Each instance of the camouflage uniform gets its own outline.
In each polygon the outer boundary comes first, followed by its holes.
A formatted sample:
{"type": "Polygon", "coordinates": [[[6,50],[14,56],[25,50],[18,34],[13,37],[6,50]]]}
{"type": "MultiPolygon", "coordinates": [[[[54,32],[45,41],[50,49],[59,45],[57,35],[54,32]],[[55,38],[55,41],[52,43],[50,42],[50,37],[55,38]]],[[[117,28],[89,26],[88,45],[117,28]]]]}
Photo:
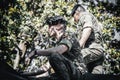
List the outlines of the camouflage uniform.
{"type": "Polygon", "coordinates": [[[69,50],[62,55],[57,53],[52,53],[50,57],[49,58],[50,63],[52,67],[55,71],[55,72],[58,76],[59,80],[78,80],[80,79],[80,75],[85,73],[86,72],[85,68],[86,70],[86,67],[83,61],[83,58],[81,54],[80,53],[80,47],[78,42],[76,38],[74,37],[76,36],[68,36],[70,37],[66,36],[68,37],[64,37],[56,44],[60,45],[64,44],[64,45],[68,46],[69,50]]]}
{"type": "Polygon", "coordinates": [[[89,72],[101,74],[102,72],[102,65],[101,67],[103,60],[103,56],[104,50],[101,44],[102,44],[102,38],[101,31],[101,27],[98,22],[97,20],[91,13],[87,12],[81,12],[80,15],[79,22],[77,26],[78,26],[77,32],[78,32],[77,36],[79,40],[81,37],[81,35],[84,28],[88,28],[88,27],[92,28],[92,32],[90,36],[86,42],[85,46],[81,51],[82,54],[84,58],[86,64],[90,66],[94,66],[92,65],[96,62],[94,61],[99,62],[101,62],[97,65],[99,66],[94,67],[92,71],[89,72]],[[91,63],[93,64],[88,64],[91,63]]]}

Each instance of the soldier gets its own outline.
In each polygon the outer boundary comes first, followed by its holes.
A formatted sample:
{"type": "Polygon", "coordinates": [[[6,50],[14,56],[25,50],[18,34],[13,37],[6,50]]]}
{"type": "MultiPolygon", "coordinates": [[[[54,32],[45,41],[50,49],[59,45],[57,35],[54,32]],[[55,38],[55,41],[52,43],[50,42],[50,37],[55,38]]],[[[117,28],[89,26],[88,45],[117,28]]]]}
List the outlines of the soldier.
{"type": "Polygon", "coordinates": [[[34,55],[44,56],[48,56],[49,61],[51,66],[54,70],[56,75],[58,76],[59,80],[79,80],[80,76],[81,75],[87,72],[86,69],[86,68],[83,61],[82,55],[80,53],[80,46],[76,38],[74,37],[76,36],[70,36],[65,32],[66,28],[66,21],[63,17],[59,16],[53,16],[55,17],[51,17],[46,21],[47,25],[48,23],[49,29],[48,31],[50,36],[58,40],[57,41],[57,42],[55,47],[50,48],[43,50],[40,49],[32,51],[28,56],[26,59],[26,62],[29,62],[30,58],[34,57],[34,55]]]}
{"type": "Polygon", "coordinates": [[[102,44],[102,39],[101,32],[102,28],[99,24],[97,19],[96,19],[94,15],[85,10],[85,8],[79,4],[77,4],[73,7],[71,15],[74,17],[74,20],[77,24],[78,30],[77,28],[78,32],[77,30],[78,33],[77,36],[79,40],[79,42],[81,49],[81,54],[83,55],[85,63],[87,66],[89,72],[92,73],[97,74],[101,74],[103,73],[103,69],[102,65],[104,58],[104,50],[101,44],[102,44]]]}

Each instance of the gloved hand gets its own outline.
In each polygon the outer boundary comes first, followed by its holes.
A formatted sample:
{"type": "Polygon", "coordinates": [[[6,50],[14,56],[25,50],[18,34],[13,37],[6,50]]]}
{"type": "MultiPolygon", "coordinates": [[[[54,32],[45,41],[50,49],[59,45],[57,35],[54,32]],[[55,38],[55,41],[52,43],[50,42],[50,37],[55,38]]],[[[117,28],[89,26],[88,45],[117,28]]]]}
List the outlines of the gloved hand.
{"type": "Polygon", "coordinates": [[[29,57],[26,57],[25,62],[26,65],[29,65],[31,60],[29,57]]]}
{"type": "Polygon", "coordinates": [[[36,50],[34,50],[26,57],[25,62],[26,65],[29,65],[30,62],[32,57],[36,54],[36,50]]]}

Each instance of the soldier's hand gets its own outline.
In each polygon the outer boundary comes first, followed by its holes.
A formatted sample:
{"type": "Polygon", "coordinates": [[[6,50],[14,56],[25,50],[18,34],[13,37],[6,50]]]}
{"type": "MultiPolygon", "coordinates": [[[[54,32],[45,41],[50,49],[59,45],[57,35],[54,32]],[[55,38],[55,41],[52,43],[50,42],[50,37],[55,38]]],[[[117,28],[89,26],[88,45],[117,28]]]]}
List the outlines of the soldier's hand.
{"type": "Polygon", "coordinates": [[[26,57],[25,62],[26,65],[29,65],[31,60],[30,59],[29,57],[26,57]]]}
{"type": "Polygon", "coordinates": [[[63,28],[65,27],[61,26],[63,27],[55,27],[54,31],[56,32],[57,39],[59,39],[64,33],[64,29],[63,28]]]}
{"type": "Polygon", "coordinates": [[[35,55],[36,50],[34,50],[26,57],[25,62],[26,65],[29,65],[30,62],[32,57],[35,55]]]}

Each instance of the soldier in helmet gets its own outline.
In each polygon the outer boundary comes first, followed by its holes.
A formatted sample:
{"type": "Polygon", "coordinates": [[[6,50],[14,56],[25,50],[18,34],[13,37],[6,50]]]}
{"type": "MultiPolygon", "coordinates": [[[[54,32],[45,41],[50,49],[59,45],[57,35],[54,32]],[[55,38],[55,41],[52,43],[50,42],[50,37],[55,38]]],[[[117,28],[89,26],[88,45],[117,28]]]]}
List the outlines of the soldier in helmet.
{"type": "Polygon", "coordinates": [[[102,37],[101,32],[102,28],[98,21],[93,14],[92,14],[85,10],[85,8],[79,4],[77,4],[73,7],[72,11],[72,15],[74,18],[74,20],[77,24],[78,29],[76,30],[78,30],[77,33],[78,31],[77,37],[78,37],[81,50],[81,54],[82,54],[86,65],[87,65],[88,70],[90,73],[101,74],[103,73],[102,62],[103,64],[104,57],[103,52],[104,54],[104,50],[102,46],[102,37]]]}
{"type": "Polygon", "coordinates": [[[55,47],[49,48],[44,50],[40,50],[40,49],[32,51],[28,56],[26,59],[26,61],[29,61],[31,57],[33,57],[35,55],[44,56],[48,56],[49,61],[51,66],[54,70],[56,75],[58,76],[59,80],[79,80],[80,76],[81,75],[87,72],[86,69],[86,68],[83,61],[82,55],[80,53],[80,46],[76,38],[74,37],[76,36],[69,36],[69,34],[66,34],[66,21],[63,17],[59,16],[52,16],[54,17],[49,17],[46,22],[48,24],[49,28],[48,30],[50,37],[52,37],[58,40],[57,41],[57,42],[55,47]]]}

